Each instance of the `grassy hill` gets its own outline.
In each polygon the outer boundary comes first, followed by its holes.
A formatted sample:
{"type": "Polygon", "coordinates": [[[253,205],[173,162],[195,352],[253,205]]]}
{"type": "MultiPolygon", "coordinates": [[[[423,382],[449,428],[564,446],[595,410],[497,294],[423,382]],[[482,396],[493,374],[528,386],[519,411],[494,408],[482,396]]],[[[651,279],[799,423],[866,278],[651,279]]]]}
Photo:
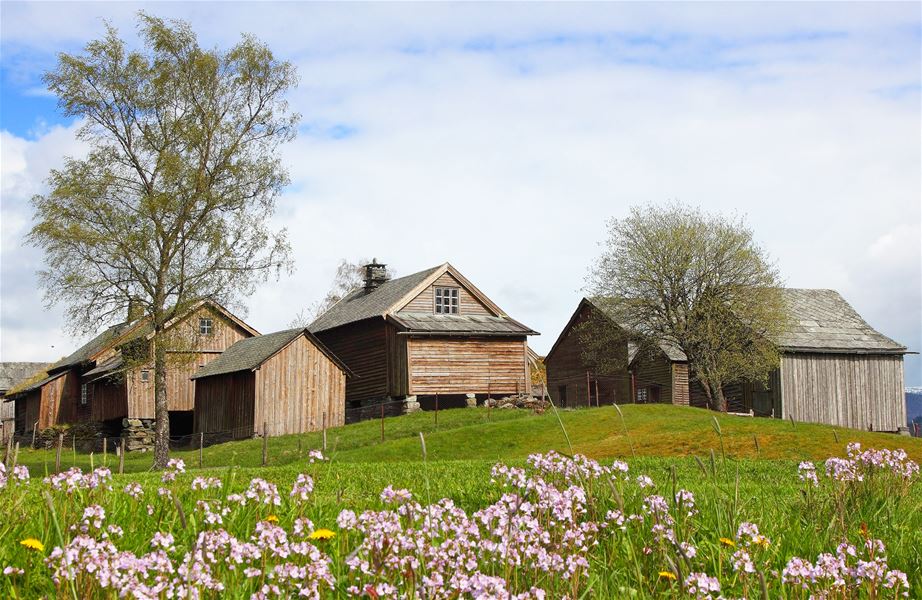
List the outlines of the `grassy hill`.
{"type": "MultiPolygon", "coordinates": [[[[524,459],[530,453],[552,450],[578,452],[597,459],[620,457],[709,457],[712,449],[718,457],[758,459],[819,460],[844,453],[845,444],[852,441],[879,448],[904,448],[914,460],[922,462],[922,439],[780,420],[720,415],[701,409],[663,405],[627,405],[623,407],[624,423],[614,407],[559,411],[559,418],[552,412],[539,415],[517,410],[463,409],[439,411],[437,425],[432,411],[384,419],[384,442],[381,438],[381,420],[373,420],[328,430],[328,452],[337,462],[350,463],[418,461],[422,459],[418,433],[425,435],[429,461],[483,460],[492,461],[524,459]]],[[[204,450],[203,465],[211,468],[228,466],[261,467],[262,439],[217,444],[204,450]]],[[[269,438],[269,464],[276,467],[300,462],[309,449],[322,447],[321,433],[269,438]]],[[[40,474],[54,465],[54,451],[21,450],[19,462],[40,474]]],[[[126,472],[147,471],[150,467],[150,454],[131,453],[126,460],[126,472]]],[[[91,456],[65,451],[61,464],[89,467],[91,456]]],[[[175,451],[191,468],[198,465],[198,450],[175,451]]],[[[109,454],[108,463],[113,466],[116,458],[109,454]]],[[[103,457],[94,456],[94,464],[99,465],[103,457]]]]}

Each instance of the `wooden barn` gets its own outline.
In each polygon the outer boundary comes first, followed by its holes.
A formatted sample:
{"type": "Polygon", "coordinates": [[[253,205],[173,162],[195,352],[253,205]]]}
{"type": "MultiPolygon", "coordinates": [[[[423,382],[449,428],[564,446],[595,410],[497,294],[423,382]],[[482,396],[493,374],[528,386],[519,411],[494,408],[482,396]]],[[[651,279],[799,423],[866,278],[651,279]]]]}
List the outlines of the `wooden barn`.
{"type": "Polygon", "coordinates": [[[349,406],[353,408],[388,399],[405,399],[407,411],[430,403],[438,396],[445,407],[471,405],[478,398],[530,393],[530,369],[527,350],[527,336],[537,333],[512,319],[449,263],[396,279],[389,279],[385,265],[374,262],[365,266],[365,286],[350,293],[311,324],[309,329],[356,374],[347,383],[346,396],[349,406]]]}
{"type": "Polygon", "coordinates": [[[582,407],[616,403],[668,403],[682,405],[689,405],[688,362],[683,352],[672,344],[661,343],[650,352],[640,353],[634,344],[627,342],[610,348],[610,355],[601,367],[587,362],[580,326],[596,317],[606,318],[611,326],[618,327],[595,302],[584,298],[579,304],[545,359],[548,392],[555,403],[563,407],[582,407]]]}
{"type": "MultiPolygon", "coordinates": [[[[154,376],[151,355],[152,333],[147,318],[131,318],[107,329],[25,385],[11,391],[9,395],[16,403],[16,431],[23,434],[59,425],[81,423],[93,424],[112,436],[136,428],[146,440],[154,418],[154,376]]],[[[167,395],[172,435],[192,434],[195,384],[190,377],[237,341],[259,333],[215,302],[203,301],[167,325],[173,343],[167,353],[167,395]]]]}
{"type": "Polygon", "coordinates": [[[263,432],[273,435],[301,433],[344,424],[346,391],[348,368],[305,328],[299,328],[259,336],[239,341],[193,376],[195,387],[195,431],[205,434],[210,441],[226,439],[244,439],[263,432]]]}
{"type": "MultiPolygon", "coordinates": [[[[862,429],[885,431],[905,430],[906,422],[903,376],[903,357],[907,348],[876,331],[834,290],[810,289],[785,289],[785,296],[792,322],[791,328],[775,341],[782,353],[781,366],[770,374],[768,386],[753,381],[730,385],[724,391],[731,411],[862,429]]],[[[687,360],[681,349],[662,344],[662,354],[652,357],[632,357],[630,346],[612,348],[611,364],[621,365],[605,373],[597,373],[583,355],[577,327],[592,311],[600,309],[584,298],[546,359],[549,389],[555,400],[559,397],[569,405],[573,393],[578,397],[576,405],[585,406],[593,397],[595,382],[599,382],[601,401],[658,402],[707,406],[703,391],[695,382],[687,360]],[[588,372],[591,391],[587,391],[585,380],[588,372]]]]}
{"type": "Polygon", "coordinates": [[[41,375],[49,363],[35,362],[1,362],[0,367],[0,442],[4,443],[15,432],[15,404],[13,400],[6,397],[9,391],[36,378],[43,378],[41,375]]]}

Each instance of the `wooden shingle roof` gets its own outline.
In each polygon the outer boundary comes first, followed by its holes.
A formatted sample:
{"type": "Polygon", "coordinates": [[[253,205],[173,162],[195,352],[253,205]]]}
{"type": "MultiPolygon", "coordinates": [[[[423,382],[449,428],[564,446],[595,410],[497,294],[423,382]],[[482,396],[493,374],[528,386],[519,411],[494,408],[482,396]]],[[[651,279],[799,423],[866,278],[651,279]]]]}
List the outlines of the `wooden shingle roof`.
{"type": "Polygon", "coordinates": [[[907,348],[872,328],[837,291],[826,289],[807,289],[785,288],[784,293],[792,323],[789,329],[776,342],[781,349],[789,351],[832,353],[886,353],[901,354],[906,352],[907,348]]]}
{"type": "Polygon", "coordinates": [[[468,335],[487,335],[513,336],[533,335],[537,333],[511,318],[482,315],[436,314],[430,313],[401,312],[390,316],[402,329],[409,333],[440,334],[462,333],[468,335]]]}
{"type": "Polygon", "coordinates": [[[237,342],[224,351],[220,356],[200,369],[191,379],[196,379],[248,370],[256,369],[298,337],[304,335],[329,358],[348,374],[352,374],[347,367],[312,334],[306,328],[295,328],[244,339],[237,342]]]}

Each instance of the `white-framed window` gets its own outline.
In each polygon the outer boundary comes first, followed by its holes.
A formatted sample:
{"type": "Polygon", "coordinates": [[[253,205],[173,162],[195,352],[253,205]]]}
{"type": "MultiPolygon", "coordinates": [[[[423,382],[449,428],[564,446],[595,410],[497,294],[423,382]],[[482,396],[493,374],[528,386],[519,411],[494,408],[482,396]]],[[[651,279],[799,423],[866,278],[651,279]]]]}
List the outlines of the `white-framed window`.
{"type": "Polygon", "coordinates": [[[82,405],[87,405],[88,399],[88,384],[81,384],[80,403],[82,405]]]}
{"type": "Polygon", "coordinates": [[[457,314],[459,311],[459,288],[443,288],[437,287],[435,290],[435,312],[441,314],[457,314]]]}
{"type": "Polygon", "coordinates": [[[149,382],[150,378],[150,371],[148,370],[142,370],[140,374],[141,381],[144,382],[149,382]]]}
{"type": "Polygon", "coordinates": [[[213,320],[210,318],[203,317],[199,319],[199,333],[203,335],[208,335],[212,333],[213,329],[213,320]]]}

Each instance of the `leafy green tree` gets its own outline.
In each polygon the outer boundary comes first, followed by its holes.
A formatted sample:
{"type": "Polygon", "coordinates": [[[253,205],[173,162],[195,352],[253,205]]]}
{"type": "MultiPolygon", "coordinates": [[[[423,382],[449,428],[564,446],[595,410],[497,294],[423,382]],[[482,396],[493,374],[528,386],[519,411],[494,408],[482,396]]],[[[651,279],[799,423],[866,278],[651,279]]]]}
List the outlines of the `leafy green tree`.
{"type": "Polygon", "coordinates": [[[616,326],[583,329],[589,348],[600,348],[629,339],[645,349],[655,348],[660,342],[672,343],[683,350],[713,409],[727,411],[727,403],[723,393],[724,386],[739,381],[765,381],[771,371],[779,365],[780,355],[773,341],[787,327],[788,317],[778,272],[754,240],[752,232],[740,218],[704,213],[699,210],[676,204],[665,206],[634,207],[627,218],[609,220],[607,238],[600,256],[590,271],[587,288],[616,326]]]}
{"type": "Polygon", "coordinates": [[[270,224],[277,197],[289,179],[277,155],[280,145],[294,138],[300,116],[290,111],[284,95],[298,82],[293,65],[276,59],[267,47],[248,35],[228,50],[202,48],[188,22],[169,21],[140,12],[137,25],[144,45],[131,50],[110,25],[105,36],[89,43],[81,54],[60,54],[56,68],[45,74],[44,83],[58,98],[61,111],[84,120],[78,136],[91,148],[85,159],[67,158],[62,169],[49,173],[49,193],[32,198],[37,220],[28,239],[45,253],[45,268],[40,274],[47,302],[65,304],[73,329],[84,333],[121,318],[130,304],[141,307],[152,328],[155,381],[155,466],[166,466],[169,428],[166,391],[166,324],[203,298],[230,305],[252,292],[258,283],[290,266],[290,251],[285,230],[273,230],[270,224]]]}

